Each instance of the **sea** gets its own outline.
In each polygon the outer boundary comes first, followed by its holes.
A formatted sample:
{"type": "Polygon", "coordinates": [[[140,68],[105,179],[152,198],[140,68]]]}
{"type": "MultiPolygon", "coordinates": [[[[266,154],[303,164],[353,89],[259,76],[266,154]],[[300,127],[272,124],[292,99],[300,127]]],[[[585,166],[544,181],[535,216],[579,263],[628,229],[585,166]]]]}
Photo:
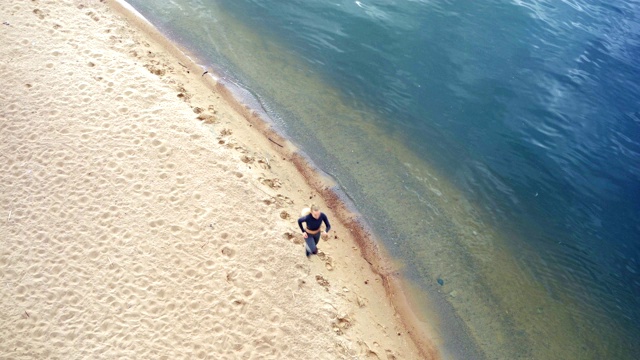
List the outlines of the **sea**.
{"type": "Polygon", "coordinates": [[[637,359],[640,349],[640,0],[632,0],[140,0],[127,0],[137,11],[209,69],[296,146],[356,211],[395,265],[393,270],[414,290],[406,292],[415,309],[416,321],[435,327],[443,357],[455,359],[637,359]]]}

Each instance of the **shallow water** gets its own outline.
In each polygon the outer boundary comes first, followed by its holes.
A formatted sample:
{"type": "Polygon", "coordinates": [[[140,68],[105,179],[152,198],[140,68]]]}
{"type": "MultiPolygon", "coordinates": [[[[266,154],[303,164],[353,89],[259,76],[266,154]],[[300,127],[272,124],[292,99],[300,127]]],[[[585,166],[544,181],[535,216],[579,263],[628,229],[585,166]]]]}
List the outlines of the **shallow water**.
{"type": "MultiPolygon", "coordinates": [[[[555,1],[471,2],[424,1],[233,1],[195,0],[153,1],[131,0],[132,5],[173,38],[255,97],[274,121],[324,172],[329,173],[384,243],[390,254],[404,262],[403,275],[445,305],[441,310],[463,321],[463,328],[452,326],[445,335],[452,338],[465,334],[488,358],[584,359],[631,358],[640,350],[635,340],[639,337],[640,181],[639,46],[638,2],[555,1]]],[[[455,348],[449,352],[464,359],[466,350],[455,348]]]]}

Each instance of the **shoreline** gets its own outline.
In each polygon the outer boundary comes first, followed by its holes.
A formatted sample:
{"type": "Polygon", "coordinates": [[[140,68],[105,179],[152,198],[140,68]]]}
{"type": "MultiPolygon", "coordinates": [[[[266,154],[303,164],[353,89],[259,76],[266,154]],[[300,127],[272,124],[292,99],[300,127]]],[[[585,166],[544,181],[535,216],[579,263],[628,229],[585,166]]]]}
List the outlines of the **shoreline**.
{"type": "MultiPolygon", "coordinates": [[[[232,84],[228,84],[232,86],[229,89],[224,86],[222,85],[218,86],[220,87],[222,92],[224,93],[224,91],[228,91],[236,94],[235,99],[241,99],[237,101],[236,100],[232,100],[230,101],[232,104],[237,103],[238,106],[236,107],[235,108],[237,112],[242,114],[243,112],[247,112],[248,115],[246,115],[245,113],[244,118],[249,119],[253,119],[256,115],[251,111],[256,109],[250,109],[243,103],[242,99],[245,99],[246,101],[246,98],[242,96],[238,96],[238,94],[243,94],[243,92],[241,88],[239,92],[237,92],[230,90],[231,89],[236,90],[234,86],[233,86],[233,80],[232,82],[231,80],[232,84]]],[[[311,168],[312,174],[315,170],[316,172],[316,176],[318,171],[321,172],[323,171],[320,169],[314,169],[313,166],[313,162],[311,162],[311,168]]],[[[246,36],[251,36],[249,31],[239,31],[241,32],[237,32],[246,36]]],[[[227,76],[229,76],[229,78],[233,78],[235,74],[231,73],[230,75],[228,72],[224,78],[225,79],[227,79],[227,76]]],[[[265,67],[261,67],[262,72],[264,72],[265,69],[269,69],[271,67],[267,66],[263,66],[265,67]]],[[[254,120],[258,123],[262,123],[260,122],[265,120],[264,119],[260,119],[258,118],[254,120]]],[[[229,94],[229,98],[228,96],[227,100],[233,98],[234,98],[234,95],[233,94],[229,94]]],[[[266,91],[268,92],[261,94],[264,95],[270,95],[271,91],[266,91]]],[[[216,68],[216,64],[207,64],[210,66],[214,68],[216,68]]],[[[253,104],[252,106],[255,105],[251,100],[252,99],[248,99],[247,102],[253,104]]],[[[516,346],[516,348],[522,349],[525,346],[516,346]]],[[[277,77],[279,75],[276,71],[273,75],[277,77]]],[[[512,339],[506,342],[513,344],[512,339]]],[[[180,41],[176,41],[175,43],[180,45],[180,41]]],[[[265,63],[269,64],[272,62],[270,61],[266,62],[265,63]]],[[[488,353],[493,353],[493,351],[488,351],[488,353]]],[[[220,74],[225,74],[224,72],[220,72],[220,74]]],[[[322,185],[317,185],[321,188],[322,188],[322,185]]],[[[477,327],[476,328],[480,329],[483,327],[477,327]]],[[[269,58],[270,57],[266,56],[265,59],[269,58]]],[[[260,108],[259,104],[256,108],[260,108]]],[[[373,225],[377,225],[376,223],[372,223],[373,225]]],[[[247,57],[252,59],[254,58],[252,57],[247,57]]],[[[166,32],[169,33],[171,33],[171,31],[166,32]]],[[[391,250],[394,247],[390,247],[391,250]]],[[[448,339],[451,339],[451,337],[448,337],[448,339]]],[[[205,62],[199,62],[202,63],[207,63],[205,62]]],[[[236,29],[235,27],[231,29],[236,29]]],[[[388,240],[384,238],[382,238],[385,240],[388,240]]],[[[262,55],[265,55],[263,52],[262,55]]],[[[312,177],[315,175],[311,175],[312,177]]],[[[366,225],[365,223],[365,227],[366,229],[366,225]]],[[[466,262],[462,262],[463,264],[466,262]]],[[[195,50],[196,48],[192,49],[195,50]]],[[[201,71],[204,70],[203,68],[201,71]]],[[[226,27],[227,26],[223,27],[226,28],[226,27]]],[[[233,44],[233,42],[230,43],[233,44]]],[[[187,54],[189,53],[187,52],[186,52],[187,54]]],[[[244,54],[247,55],[247,53],[244,54]]],[[[212,82],[215,83],[215,82],[216,81],[212,82]]],[[[271,88],[272,90],[274,89],[272,88],[271,88]]],[[[266,127],[269,128],[269,126],[266,127]]],[[[265,132],[263,131],[262,131],[263,133],[265,132]]],[[[368,212],[367,215],[369,215],[368,212]]],[[[440,330],[442,329],[440,328],[439,328],[440,330]]],[[[232,24],[227,24],[230,25],[232,24]]],[[[236,40],[238,39],[237,37],[236,40]]],[[[272,72],[267,72],[270,73],[272,72]]],[[[209,77],[208,75],[207,78],[209,77]]],[[[297,114],[300,115],[302,114],[297,114]]]]}
{"type": "MultiPolygon", "coordinates": [[[[200,65],[143,19],[133,16],[121,2],[113,0],[102,4],[83,5],[75,1],[53,4],[11,2],[13,14],[8,19],[12,28],[48,30],[53,39],[44,39],[35,32],[22,35],[9,28],[5,40],[13,44],[8,53],[17,54],[17,65],[3,59],[2,76],[9,81],[8,102],[3,111],[8,121],[1,127],[7,148],[2,149],[5,157],[15,155],[5,167],[3,181],[16,187],[3,192],[3,210],[10,214],[0,231],[7,242],[0,256],[6,286],[2,297],[13,301],[1,303],[3,313],[12,315],[2,321],[2,336],[7,340],[5,352],[17,356],[27,348],[38,346],[55,334],[56,341],[40,350],[44,356],[59,354],[81,357],[96,348],[96,339],[110,339],[112,347],[131,357],[131,340],[124,336],[115,340],[110,337],[112,333],[127,332],[129,324],[119,317],[138,319],[147,326],[145,318],[129,312],[134,304],[142,304],[144,314],[150,317],[161,315],[158,321],[173,317],[172,303],[200,310],[219,297],[209,287],[237,283],[245,298],[229,287],[223,294],[230,297],[232,306],[241,306],[241,332],[262,334],[261,323],[253,324],[251,315],[277,308],[282,315],[274,317],[270,326],[287,320],[285,334],[322,330],[323,345],[345,358],[353,354],[395,356],[401,358],[440,358],[430,336],[415,322],[402,290],[401,281],[388,271],[384,256],[370,234],[338,195],[323,182],[319,173],[257,114],[236,99],[227,88],[212,77],[203,78],[198,72],[200,65]],[[195,221],[184,217],[182,224],[165,211],[168,201],[176,202],[171,211],[177,213],[187,207],[202,202],[209,204],[209,196],[227,196],[198,189],[193,199],[184,197],[179,188],[188,181],[211,190],[216,182],[240,187],[244,193],[229,193],[247,209],[238,218],[251,214],[252,206],[247,206],[243,199],[261,199],[258,208],[267,210],[274,203],[281,218],[271,231],[264,228],[264,236],[273,237],[277,231],[287,241],[276,240],[278,247],[270,249],[286,259],[293,259],[289,251],[298,248],[295,226],[296,210],[311,201],[320,202],[334,220],[333,238],[321,244],[322,260],[313,259],[308,265],[296,254],[294,267],[302,271],[298,276],[297,289],[282,284],[282,290],[291,290],[290,303],[303,303],[320,298],[326,305],[312,311],[315,317],[302,323],[290,319],[292,315],[269,288],[258,288],[276,304],[252,305],[255,279],[245,279],[243,274],[255,268],[270,268],[264,260],[246,265],[231,258],[246,260],[241,254],[255,250],[248,244],[235,244],[235,251],[225,236],[210,240],[197,225],[209,221],[212,230],[220,217],[227,229],[223,234],[242,234],[244,225],[205,205],[195,221]],[[160,293],[178,293],[185,303],[149,293],[150,285],[167,281],[164,273],[188,283],[204,277],[212,284],[196,282],[194,288],[204,293],[187,293],[170,285],[160,293]],[[63,160],[57,162],[62,169],[55,175],[34,180],[20,171],[23,164],[47,164],[48,148],[56,148],[63,160]],[[135,161],[155,161],[164,169],[160,176],[164,182],[156,187],[145,178],[127,190],[140,175],[135,161]],[[116,142],[83,134],[92,124],[79,124],[79,120],[98,118],[105,114],[100,134],[123,138],[116,142]],[[106,85],[105,89],[119,94],[119,82],[123,82],[122,93],[137,97],[134,101],[117,97],[109,103],[112,93],[88,92],[84,89],[98,89],[105,80],[124,69],[128,72],[106,85]],[[50,123],[49,127],[19,129],[18,122],[29,122],[30,114],[20,107],[30,105],[50,123]],[[42,79],[44,62],[36,64],[38,76],[24,86],[21,82],[29,74],[26,59],[43,59],[56,79],[42,79]],[[187,154],[192,154],[198,163],[221,168],[224,174],[235,168],[229,181],[190,164],[187,154]],[[96,285],[93,274],[125,280],[134,287],[111,284],[106,288],[96,285]],[[141,212],[133,211],[143,199],[135,195],[150,186],[142,195],[158,193],[155,204],[144,204],[141,212]],[[138,233],[137,214],[150,214],[161,219],[148,222],[150,228],[138,233]],[[88,144],[104,141],[122,164],[113,161],[98,148],[94,149],[88,144]],[[168,251],[167,259],[177,268],[188,267],[184,272],[163,267],[160,253],[154,252],[154,247],[168,251]],[[54,210],[60,214],[45,219],[31,214],[31,207],[40,204],[48,215],[54,210]],[[183,240],[187,235],[203,244],[185,255],[183,240]],[[93,184],[86,174],[93,174],[92,164],[102,164],[100,183],[93,184]],[[66,226],[82,235],[75,240],[82,243],[82,248],[66,240],[66,226]],[[87,64],[94,73],[106,64],[107,72],[90,75],[76,70],[87,64]],[[44,255],[46,246],[56,248],[63,257],[52,259],[44,255]],[[176,168],[191,176],[166,183],[176,168]],[[70,58],[62,48],[70,45],[84,51],[70,58]],[[69,19],[55,16],[72,12],[80,24],[68,26],[69,19]],[[99,226],[94,234],[89,230],[91,222],[81,217],[90,215],[99,226]],[[117,149],[125,140],[137,145],[126,151],[117,149]],[[40,81],[54,81],[58,87],[48,91],[40,81]],[[102,323],[92,337],[85,336],[94,323],[102,323]],[[172,96],[168,89],[178,87],[180,92],[169,102],[163,102],[172,96]],[[48,187],[34,188],[39,182],[44,184],[56,180],[52,191],[48,187]],[[39,240],[34,244],[22,240],[8,243],[22,236],[39,240]],[[99,304],[105,296],[111,303],[111,311],[99,304]],[[38,288],[54,295],[41,299],[37,294],[38,288]],[[52,201],[50,193],[65,198],[62,203],[52,201]],[[94,38],[95,44],[87,44],[78,35],[94,38]],[[153,135],[154,139],[137,134],[141,128],[153,135]],[[89,107],[76,107],[74,99],[81,99],[89,107]],[[86,346],[80,350],[70,350],[79,341],[86,346]],[[194,296],[204,298],[205,302],[187,302],[194,296]],[[226,271],[226,280],[219,284],[217,276],[226,271]],[[37,332],[32,335],[30,322],[36,322],[37,332]],[[153,159],[174,156],[174,162],[153,159]],[[167,187],[174,189],[167,196],[160,193],[167,187]],[[188,140],[176,132],[184,127],[188,140]],[[87,305],[83,299],[91,299],[99,305],[87,305]],[[313,273],[319,286],[309,284],[313,273]],[[146,151],[148,159],[138,155],[135,151],[146,151]],[[14,198],[26,202],[18,209],[14,198]],[[58,142],[68,137],[73,146],[58,142]],[[35,141],[51,134],[53,140],[35,141]],[[249,318],[242,317],[245,308],[249,308],[249,318]],[[22,253],[31,254],[33,248],[38,253],[23,258],[22,253]],[[75,163],[75,168],[64,167],[66,162],[75,163]],[[67,185],[63,175],[75,180],[67,185]],[[167,231],[157,230],[174,222],[167,231]],[[218,126],[223,128],[219,135],[213,132],[218,126]],[[121,122],[131,116],[133,124],[121,122]],[[71,64],[73,58],[76,63],[84,59],[86,64],[71,64]],[[207,250],[214,242],[220,248],[207,250]],[[46,274],[60,272],[56,279],[46,274]],[[327,326],[336,334],[325,334],[327,326]],[[82,288],[83,284],[93,284],[91,289],[82,288]],[[200,268],[201,264],[214,270],[207,271],[200,268]],[[110,211],[97,216],[101,208],[110,211]],[[146,270],[158,268],[157,275],[146,270]],[[90,85],[91,75],[98,85],[90,85]],[[110,128],[123,130],[111,134],[110,128]],[[212,159],[216,153],[224,160],[212,159]],[[82,24],[96,24],[85,29],[82,24]],[[233,268],[245,269],[238,274],[233,268]],[[64,97],[55,93],[67,91],[64,97]],[[105,27],[116,24],[118,29],[105,27]],[[37,94],[27,93],[36,88],[37,94]],[[20,196],[28,190],[28,197],[20,196]],[[210,148],[217,141],[218,147],[210,148]],[[117,316],[108,315],[112,310],[117,316]]],[[[253,344],[253,351],[271,351],[272,356],[283,355],[296,349],[296,344],[282,344],[265,334],[261,342],[253,344]]],[[[159,337],[160,341],[173,339],[174,333],[157,327],[150,332],[142,332],[143,339],[159,332],[170,338],[159,337]]],[[[194,344],[192,350],[197,357],[208,358],[207,344],[194,344]]],[[[209,322],[228,322],[228,316],[207,314],[209,322]]],[[[256,279],[262,279],[267,274],[280,274],[273,269],[256,273],[256,279]]],[[[236,348],[248,351],[243,345],[242,336],[237,334],[236,348]]],[[[149,344],[139,340],[136,351],[146,351],[149,344]]],[[[211,341],[201,332],[193,332],[201,342],[211,341]]],[[[220,307],[233,315],[235,310],[223,303],[220,307]]],[[[278,214],[270,210],[265,219],[273,220],[278,214]]],[[[221,345],[227,344],[228,335],[222,331],[221,345]]],[[[302,344],[318,340],[304,337],[302,344]]]]}
{"type": "Polygon", "coordinates": [[[200,64],[196,56],[190,54],[169,39],[147,19],[124,0],[107,0],[107,4],[118,13],[160,44],[171,55],[184,62],[191,71],[205,69],[206,74],[202,74],[201,79],[211,90],[221,95],[225,101],[260,133],[273,144],[272,148],[282,156],[288,158],[305,180],[307,185],[320,194],[323,201],[336,216],[341,225],[350,232],[364,259],[370,266],[373,273],[382,279],[385,295],[398,314],[407,333],[419,349],[421,358],[428,359],[439,359],[440,356],[426,330],[415,319],[414,310],[407,299],[402,281],[393,271],[388,270],[391,266],[380,248],[371,231],[366,228],[359,215],[354,213],[336,191],[320,179],[324,177],[288,140],[272,127],[272,123],[263,118],[258,112],[242,102],[221,80],[220,75],[200,64]]]}
{"type": "Polygon", "coordinates": [[[201,76],[201,80],[213,91],[221,95],[226,102],[259,132],[274,145],[273,148],[282,156],[288,158],[305,180],[307,185],[319,193],[323,201],[336,216],[343,228],[348,229],[359,249],[363,258],[370,266],[373,273],[381,278],[385,292],[386,297],[400,316],[401,321],[407,332],[419,350],[421,358],[428,359],[439,359],[440,357],[433,343],[433,335],[429,336],[423,324],[419,324],[416,320],[413,309],[406,297],[402,280],[392,271],[388,270],[391,266],[380,248],[371,231],[367,229],[358,215],[354,213],[336,191],[323,181],[318,179],[324,176],[303,156],[295,148],[288,139],[272,128],[272,124],[261,116],[258,112],[240,101],[227,86],[219,80],[223,77],[199,63],[197,57],[180,48],[134,8],[124,0],[107,0],[107,4],[119,14],[131,22],[154,40],[160,43],[163,48],[176,58],[183,61],[191,71],[205,69],[206,73],[201,76]]]}

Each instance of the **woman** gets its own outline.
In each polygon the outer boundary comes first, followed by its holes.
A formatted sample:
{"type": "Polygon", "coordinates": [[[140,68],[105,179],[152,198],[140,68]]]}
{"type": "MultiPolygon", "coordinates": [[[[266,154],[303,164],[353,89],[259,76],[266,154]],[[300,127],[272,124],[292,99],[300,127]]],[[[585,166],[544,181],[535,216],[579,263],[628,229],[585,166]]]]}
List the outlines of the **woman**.
{"type": "Polygon", "coordinates": [[[317,245],[320,239],[321,235],[326,234],[331,230],[331,226],[326,215],[320,211],[318,206],[312,205],[309,209],[309,212],[306,211],[307,209],[303,210],[303,216],[298,219],[298,223],[306,243],[306,256],[309,257],[311,253],[317,254],[317,245]],[[321,232],[321,226],[324,221],[325,226],[325,230],[321,232]],[[303,226],[302,223],[306,223],[306,230],[303,226]]]}

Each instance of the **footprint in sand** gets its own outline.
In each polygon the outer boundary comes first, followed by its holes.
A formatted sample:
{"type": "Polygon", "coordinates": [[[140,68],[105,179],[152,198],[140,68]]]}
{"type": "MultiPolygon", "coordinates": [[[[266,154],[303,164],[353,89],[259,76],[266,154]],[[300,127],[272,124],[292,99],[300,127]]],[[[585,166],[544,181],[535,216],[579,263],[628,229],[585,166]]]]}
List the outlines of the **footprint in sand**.
{"type": "Polygon", "coordinates": [[[271,166],[268,160],[265,158],[266,159],[262,159],[258,160],[258,162],[263,169],[271,169],[271,166]]]}
{"type": "Polygon", "coordinates": [[[237,308],[237,312],[238,311],[242,314],[244,314],[246,311],[246,305],[249,303],[243,299],[235,299],[232,301],[232,305],[237,308]]]}
{"type": "MultiPolygon", "coordinates": [[[[372,349],[369,345],[364,342],[358,341],[361,351],[364,355],[366,359],[382,359],[378,353],[372,349]]],[[[385,349],[386,360],[397,360],[397,358],[394,354],[392,350],[385,349]]],[[[379,348],[379,343],[373,342],[374,348],[379,348]]]]}
{"type": "Polygon", "coordinates": [[[39,9],[36,9],[32,11],[38,18],[42,20],[43,19],[47,16],[46,15],[43,11],[39,9]]]}
{"type": "Polygon", "coordinates": [[[254,162],[256,158],[252,157],[245,155],[244,155],[241,157],[241,161],[247,164],[250,164],[254,162]]]}
{"type": "Polygon", "coordinates": [[[367,300],[361,297],[356,294],[356,299],[357,303],[360,308],[363,308],[367,306],[367,300]]]}
{"type": "Polygon", "coordinates": [[[302,264],[296,264],[295,267],[301,276],[308,276],[310,272],[310,268],[308,265],[302,264]]]}
{"type": "Polygon", "coordinates": [[[282,187],[282,183],[279,179],[275,178],[271,179],[261,177],[257,179],[264,185],[268,186],[273,189],[278,189],[282,187]]]}
{"type": "Polygon", "coordinates": [[[248,153],[248,150],[242,146],[235,146],[234,149],[235,150],[241,153],[242,154],[244,154],[248,153]]]}
{"type": "Polygon", "coordinates": [[[329,271],[333,271],[334,267],[334,263],[332,258],[321,251],[318,252],[318,257],[323,261],[325,262],[325,266],[329,271]]]}
{"type": "MultiPolygon", "coordinates": [[[[162,76],[166,74],[166,70],[163,68],[159,66],[156,66],[152,64],[147,64],[143,66],[148,69],[151,73],[156,75],[158,76],[162,76]]],[[[180,94],[184,94],[182,93],[181,93],[177,96],[180,97],[180,94]]]]}
{"type": "Polygon", "coordinates": [[[298,279],[297,281],[298,289],[299,289],[303,288],[306,284],[306,281],[303,279],[298,279]]]}
{"type": "Polygon", "coordinates": [[[316,280],[318,284],[324,287],[326,291],[329,291],[328,286],[329,288],[330,284],[322,275],[316,275],[316,280]]]}
{"type": "Polygon", "coordinates": [[[272,205],[272,204],[276,206],[276,208],[281,208],[286,206],[284,205],[292,205],[293,201],[289,198],[280,194],[279,194],[275,196],[277,197],[273,197],[266,199],[262,200],[263,203],[267,205],[272,205]]]}
{"type": "Polygon", "coordinates": [[[221,251],[221,253],[225,255],[230,258],[234,256],[236,252],[235,250],[229,247],[223,247],[221,251]]]}
{"type": "MultiPolygon", "coordinates": [[[[212,124],[216,122],[216,118],[214,116],[206,114],[199,114],[197,118],[198,120],[202,121],[207,124],[212,124]]],[[[222,140],[219,141],[223,141],[223,142],[219,144],[224,144],[224,141],[222,140]]]]}
{"type": "Polygon", "coordinates": [[[386,355],[388,360],[396,360],[397,358],[394,354],[392,350],[386,349],[388,350],[385,350],[386,355]]]}
{"type": "Polygon", "coordinates": [[[283,233],[283,238],[289,241],[292,241],[294,244],[299,245],[303,243],[304,242],[302,237],[295,234],[291,232],[287,232],[283,233]]]}
{"type": "Polygon", "coordinates": [[[94,21],[98,22],[100,19],[96,14],[90,11],[85,14],[87,15],[93,19],[94,21]]]}
{"type": "MultiPolygon", "coordinates": [[[[180,85],[180,86],[177,87],[178,94],[177,97],[183,100],[188,102],[192,96],[193,95],[190,95],[184,87],[180,85]]],[[[151,66],[153,66],[152,64],[151,66]]]]}
{"type": "Polygon", "coordinates": [[[350,316],[345,314],[345,315],[338,316],[336,320],[332,324],[333,331],[337,333],[335,334],[341,335],[345,332],[344,331],[352,327],[353,325],[353,321],[350,316]]]}
{"type": "Polygon", "coordinates": [[[264,276],[264,274],[262,270],[258,269],[256,269],[253,275],[256,280],[262,280],[264,276]]]}

